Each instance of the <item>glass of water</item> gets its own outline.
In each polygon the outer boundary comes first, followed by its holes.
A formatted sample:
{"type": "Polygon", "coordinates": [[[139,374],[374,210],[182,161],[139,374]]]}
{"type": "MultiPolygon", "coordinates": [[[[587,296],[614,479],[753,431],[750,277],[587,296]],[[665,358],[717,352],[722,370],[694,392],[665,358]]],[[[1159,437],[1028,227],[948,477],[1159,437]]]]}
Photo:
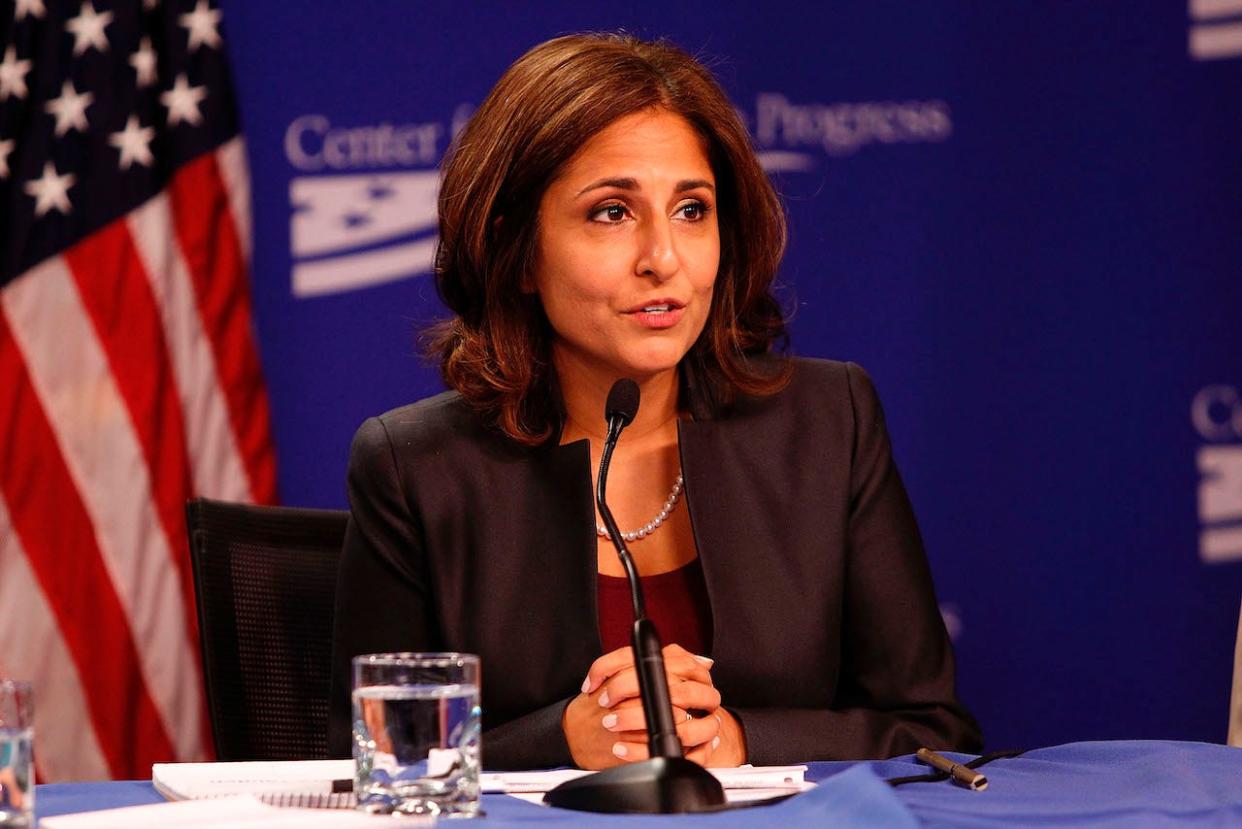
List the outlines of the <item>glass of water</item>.
{"type": "Polygon", "coordinates": [[[355,787],[359,810],[374,813],[434,814],[449,817],[469,817],[479,813],[480,722],[479,659],[475,655],[455,653],[390,653],[357,656],[353,660],[353,752],[356,766],[355,787]]]}
{"type": "Polygon", "coordinates": [[[26,829],[33,826],[34,792],[33,739],[33,692],[30,682],[0,679],[0,827],[26,829]]]}

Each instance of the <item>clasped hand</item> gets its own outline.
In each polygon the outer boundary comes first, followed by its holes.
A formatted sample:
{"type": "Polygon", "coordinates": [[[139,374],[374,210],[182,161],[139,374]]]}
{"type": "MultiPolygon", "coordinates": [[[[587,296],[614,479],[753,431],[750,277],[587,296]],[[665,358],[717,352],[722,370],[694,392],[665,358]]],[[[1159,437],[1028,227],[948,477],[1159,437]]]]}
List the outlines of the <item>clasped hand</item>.
{"type": "MultiPolygon", "coordinates": [[[[637,674],[631,648],[625,647],[601,656],[591,666],[581,692],[566,708],[562,724],[574,762],[583,769],[599,769],[649,758],[645,720],[641,703],[637,674]]],[[[745,761],[744,740],[739,723],[721,704],[721,697],[711,680],[712,659],[692,654],[675,643],[662,649],[676,729],[687,758],[706,766],[737,766],[745,761]]]]}

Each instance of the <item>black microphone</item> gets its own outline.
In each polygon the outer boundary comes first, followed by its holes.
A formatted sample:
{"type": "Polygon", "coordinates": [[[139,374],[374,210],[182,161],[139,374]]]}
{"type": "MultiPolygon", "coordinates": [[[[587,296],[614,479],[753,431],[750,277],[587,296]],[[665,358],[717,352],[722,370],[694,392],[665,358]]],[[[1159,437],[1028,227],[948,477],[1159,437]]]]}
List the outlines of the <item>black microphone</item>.
{"type": "Polygon", "coordinates": [[[637,385],[632,379],[622,378],[613,384],[606,399],[605,416],[608,423],[610,436],[615,425],[618,437],[621,429],[630,424],[638,411],[640,400],[640,391],[637,385]]]}
{"type": "Polygon", "coordinates": [[[634,419],[639,405],[639,388],[632,379],[620,379],[611,387],[605,408],[608,429],[600,461],[596,490],[596,504],[629,580],[635,616],[632,641],[651,758],[566,781],[544,795],[544,802],[555,807],[603,813],[669,813],[714,811],[725,807],[725,796],[719,781],[707,770],[684,757],[674,723],[660,639],[653,623],[646,616],[641,583],[631,556],[606,502],[606,481],[612,454],[622,430],[634,419]]]}
{"type": "Polygon", "coordinates": [[[644,599],[639,575],[625,541],[616,524],[606,500],[606,482],[612,454],[622,430],[632,421],[638,410],[640,395],[638,385],[632,380],[624,378],[615,382],[610,390],[605,408],[608,429],[600,461],[596,490],[596,502],[603,521],[629,581],[635,621],[631,639],[647,730],[650,757],[683,757],[682,747],[674,724],[666,674],[662,657],[662,644],[654,625],[646,616],[644,599]]]}

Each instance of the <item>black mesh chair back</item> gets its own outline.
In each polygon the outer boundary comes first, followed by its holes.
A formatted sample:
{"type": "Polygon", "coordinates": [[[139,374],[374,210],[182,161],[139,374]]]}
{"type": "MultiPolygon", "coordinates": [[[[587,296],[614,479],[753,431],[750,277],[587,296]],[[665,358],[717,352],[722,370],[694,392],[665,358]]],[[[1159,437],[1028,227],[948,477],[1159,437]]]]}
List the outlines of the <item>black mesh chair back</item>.
{"type": "Polygon", "coordinates": [[[337,567],[348,514],[344,511],[258,506],[198,499],[187,502],[187,516],[207,699],[217,759],[223,761],[250,760],[327,759],[327,730],[332,624],[337,567]]]}

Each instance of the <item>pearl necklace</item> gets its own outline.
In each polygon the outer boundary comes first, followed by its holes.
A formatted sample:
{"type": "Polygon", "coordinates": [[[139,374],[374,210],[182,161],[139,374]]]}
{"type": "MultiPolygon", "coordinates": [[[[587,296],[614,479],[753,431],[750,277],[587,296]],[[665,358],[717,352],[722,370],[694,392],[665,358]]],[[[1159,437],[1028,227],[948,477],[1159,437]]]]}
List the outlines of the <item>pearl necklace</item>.
{"type": "MultiPolygon", "coordinates": [[[[637,530],[620,533],[624,540],[630,542],[642,539],[653,533],[668,518],[679,499],[684,483],[683,475],[679,473],[674,483],[669,496],[659,513],[649,522],[637,530]]],[[[596,525],[597,534],[602,538],[608,538],[608,531],[603,525],[596,525]]]]}

